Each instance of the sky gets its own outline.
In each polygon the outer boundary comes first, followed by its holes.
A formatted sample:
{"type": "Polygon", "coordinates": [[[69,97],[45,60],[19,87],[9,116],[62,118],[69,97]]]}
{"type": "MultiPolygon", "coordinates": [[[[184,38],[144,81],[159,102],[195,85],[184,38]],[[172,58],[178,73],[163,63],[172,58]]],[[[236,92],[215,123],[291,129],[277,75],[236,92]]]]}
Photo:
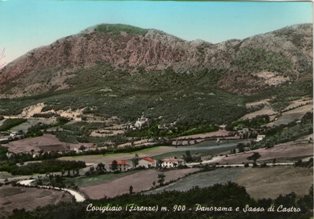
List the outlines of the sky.
{"type": "Polygon", "coordinates": [[[52,43],[59,38],[78,33],[88,27],[103,23],[120,23],[132,25],[144,28],[152,28],[161,30],[186,40],[201,39],[213,43],[224,41],[230,39],[242,39],[250,36],[275,30],[289,25],[312,22],[312,2],[214,2],[170,1],[108,1],[60,0],[0,0],[0,51],[5,48],[5,62],[8,63],[32,49],[52,43]]]}

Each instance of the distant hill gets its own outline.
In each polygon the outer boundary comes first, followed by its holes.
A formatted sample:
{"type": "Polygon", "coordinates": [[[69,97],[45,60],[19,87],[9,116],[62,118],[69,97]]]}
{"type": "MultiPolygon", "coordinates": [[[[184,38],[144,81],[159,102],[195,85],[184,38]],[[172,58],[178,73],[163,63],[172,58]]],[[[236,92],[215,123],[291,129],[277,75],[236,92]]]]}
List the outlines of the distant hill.
{"type": "Polygon", "coordinates": [[[209,122],[221,123],[239,118],[246,112],[245,103],[263,98],[272,98],[272,103],[284,108],[289,100],[304,96],[312,96],[312,46],[312,24],[303,24],[286,27],[275,31],[247,38],[243,40],[231,40],[216,44],[200,41],[186,41],[158,30],[141,28],[119,24],[101,24],[87,29],[75,35],[60,39],[50,45],[33,50],[4,67],[0,72],[0,114],[13,114],[32,104],[45,103],[47,109],[82,109],[86,111],[107,116],[117,116],[126,120],[134,120],[143,113],[154,118],[163,118],[168,121],[174,121],[178,118],[194,123],[209,122]]]}
{"type": "Polygon", "coordinates": [[[194,41],[188,42],[160,31],[151,29],[143,29],[131,26],[118,24],[102,24],[85,30],[78,34],[60,39],[50,45],[31,51],[8,65],[0,71],[1,96],[19,96],[30,95],[68,88],[67,79],[76,75],[77,70],[86,69],[104,63],[111,65],[115,69],[121,69],[133,74],[140,72],[162,71],[168,69],[180,74],[194,74],[206,70],[222,70],[223,74],[218,82],[220,88],[234,93],[247,94],[252,94],[269,87],[299,80],[312,74],[312,24],[295,25],[268,33],[247,38],[243,40],[231,40],[216,44],[212,44],[202,41],[194,41]]]}

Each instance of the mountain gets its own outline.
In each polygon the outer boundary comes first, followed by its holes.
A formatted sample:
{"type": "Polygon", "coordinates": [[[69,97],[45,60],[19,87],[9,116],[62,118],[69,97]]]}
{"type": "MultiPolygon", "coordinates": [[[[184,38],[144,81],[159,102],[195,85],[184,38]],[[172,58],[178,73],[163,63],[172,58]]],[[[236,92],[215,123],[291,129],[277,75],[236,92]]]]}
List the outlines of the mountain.
{"type": "Polygon", "coordinates": [[[241,40],[231,40],[215,44],[202,41],[186,41],[158,30],[146,29],[125,25],[102,24],[85,30],[78,34],[60,39],[50,45],[33,50],[5,66],[0,72],[0,115],[20,114],[24,109],[37,104],[44,106],[43,110],[79,110],[84,114],[92,114],[105,118],[118,117],[122,122],[135,121],[144,113],[147,117],[160,120],[159,122],[166,124],[177,122],[191,126],[210,123],[221,124],[234,121],[249,112],[245,103],[265,99],[271,99],[270,105],[277,110],[283,109],[289,105],[290,101],[306,96],[312,96],[313,85],[312,78],[312,25],[308,24],[296,25],[241,40]]]}
{"type": "Polygon", "coordinates": [[[2,97],[12,97],[29,96],[37,94],[70,88],[67,80],[76,76],[79,70],[91,68],[104,63],[109,65],[115,70],[122,70],[134,74],[141,72],[155,72],[170,69],[179,74],[193,74],[204,71],[221,70],[223,74],[217,82],[218,88],[232,93],[250,95],[265,89],[309,77],[312,73],[312,24],[295,25],[271,32],[247,38],[243,40],[231,40],[216,44],[209,43],[202,41],[185,41],[179,38],[154,29],[143,29],[131,26],[118,24],[102,24],[85,30],[78,34],[60,39],[50,45],[33,50],[4,67],[0,72],[0,93],[2,97]]]}

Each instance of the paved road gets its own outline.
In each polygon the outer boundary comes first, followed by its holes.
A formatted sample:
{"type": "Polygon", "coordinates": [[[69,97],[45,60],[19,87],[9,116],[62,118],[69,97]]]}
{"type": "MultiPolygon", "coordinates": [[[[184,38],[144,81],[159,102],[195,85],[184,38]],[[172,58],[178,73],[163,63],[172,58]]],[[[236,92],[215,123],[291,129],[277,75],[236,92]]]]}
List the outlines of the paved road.
{"type": "MultiPolygon", "coordinates": [[[[193,167],[201,165],[205,165],[210,164],[208,165],[213,165],[216,163],[211,160],[206,160],[208,161],[204,161],[196,163],[187,163],[186,165],[189,167],[193,167]]],[[[268,166],[292,166],[295,164],[292,162],[288,162],[274,163],[270,162],[265,164],[268,166]]],[[[245,165],[241,163],[239,164],[216,164],[215,167],[244,167],[245,165]]],[[[249,164],[249,166],[253,166],[253,164],[249,164]]],[[[257,164],[260,165],[262,164],[257,164]]]]}

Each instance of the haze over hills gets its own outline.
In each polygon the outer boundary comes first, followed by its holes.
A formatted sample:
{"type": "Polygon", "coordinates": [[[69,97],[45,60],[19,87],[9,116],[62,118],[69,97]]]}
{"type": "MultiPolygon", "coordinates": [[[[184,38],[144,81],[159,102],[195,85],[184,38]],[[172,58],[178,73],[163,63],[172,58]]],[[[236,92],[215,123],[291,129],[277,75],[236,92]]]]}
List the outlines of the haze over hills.
{"type": "Polygon", "coordinates": [[[78,70],[94,67],[101,63],[109,64],[114,69],[124,70],[131,74],[135,74],[140,71],[145,72],[172,70],[176,73],[189,74],[195,74],[202,71],[219,70],[223,72],[218,81],[218,87],[229,92],[241,94],[253,94],[268,87],[275,86],[312,76],[312,24],[295,25],[261,35],[257,35],[243,40],[231,40],[216,44],[212,44],[202,41],[186,41],[157,30],[149,29],[143,29],[126,25],[119,25],[103,24],[85,30],[78,34],[60,39],[50,45],[36,49],[9,64],[0,71],[1,97],[15,97],[39,94],[49,91],[65,89],[70,87],[66,80],[75,76],[78,70]]]}

